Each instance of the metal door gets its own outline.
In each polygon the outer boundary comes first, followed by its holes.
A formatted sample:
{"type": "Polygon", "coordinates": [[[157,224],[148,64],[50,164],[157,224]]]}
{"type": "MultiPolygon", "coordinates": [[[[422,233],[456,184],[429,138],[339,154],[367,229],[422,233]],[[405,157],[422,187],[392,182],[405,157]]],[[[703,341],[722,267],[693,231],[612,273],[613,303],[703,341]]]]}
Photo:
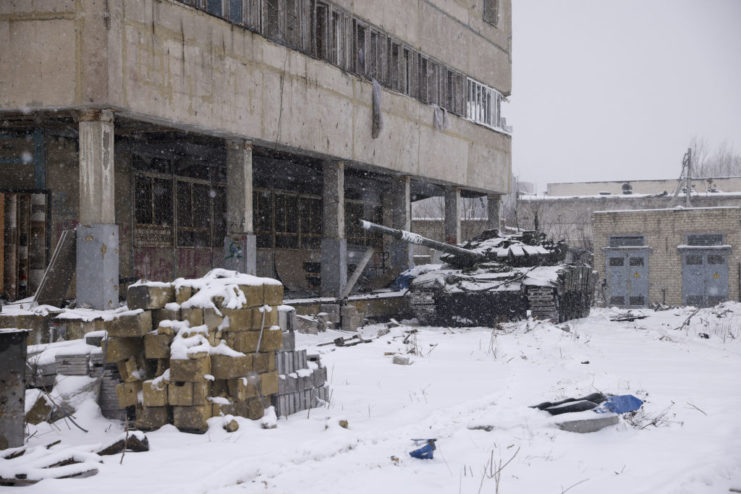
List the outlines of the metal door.
{"type": "Polygon", "coordinates": [[[632,307],[642,307],[647,305],[648,301],[648,253],[644,251],[621,250],[607,253],[607,269],[608,299],[609,305],[632,307]]]}
{"type": "Polygon", "coordinates": [[[727,253],[720,251],[704,251],[695,250],[683,253],[683,304],[701,307],[711,306],[728,299],[728,270],[727,253]]]}

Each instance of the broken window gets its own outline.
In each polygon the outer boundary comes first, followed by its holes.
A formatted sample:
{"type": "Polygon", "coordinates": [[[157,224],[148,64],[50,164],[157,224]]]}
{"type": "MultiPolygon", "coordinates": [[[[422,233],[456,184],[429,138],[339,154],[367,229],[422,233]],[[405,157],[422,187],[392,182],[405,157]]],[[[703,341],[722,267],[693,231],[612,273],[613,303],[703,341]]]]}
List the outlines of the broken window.
{"type": "Polygon", "coordinates": [[[233,22],[240,24],[243,22],[243,0],[229,0],[229,19],[233,22]]]}
{"type": "Polygon", "coordinates": [[[330,62],[342,67],[344,58],[343,51],[343,18],[340,12],[334,11],[332,13],[332,20],[330,32],[331,34],[331,51],[330,62]]]}
{"type": "Polygon", "coordinates": [[[275,248],[298,248],[299,244],[298,239],[298,196],[291,194],[274,193],[275,225],[275,248]]]}
{"type": "Polygon", "coordinates": [[[353,20],[354,28],[354,51],[355,55],[354,64],[354,71],[361,75],[366,73],[366,29],[357,20],[353,20]]]}
{"type": "Polygon", "coordinates": [[[329,9],[326,3],[317,2],[315,6],[314,19],[314,55],[319,58],[329,60],[328,38],[327,40],[328,29],[327,26],[329,9]]]}
{"type": "Polygon", "coordinates": [[[245,0],[246,4],[246,11],[244,17],[244,21],[246,26],[251,29],[259,32],[261,29],[261,17],[260,0],[245,0]]]}
{"type": "Polygon", "coordinates": [[[206,0],[206,11],[214,15],[221,16],[223,15],[223,9],[222,0],[206,0]]]}
{"type": "Polygon", "coordinates": [[[428,61],[423,55],[417,54],[418,63],[417,82],[418,80],[417,96],[423,103],[427,103],[428,87],[427,67],[428,61]]]}
{"type": "Polygon", "coordinates": [[[273,248],[273,217],[272,196],[269,191],[255,190],[253,197],[254,219],[254,225],[257,243],[258,248],[273,248]]]}
{"type": "Polygon", "coordinates": [[[391,42],[390,54],[389,69],[389,84],[392,89],[399,91],[401,91],[400,76],[399,78],[400,70],[400,46],[396,43],[391,42]]]}
{"type": "Polygon", "coordinates": [[[497,26],[499,19],[499,0],[483,0],[483,20],[492,25],[497,26]]]}
{"type": "Polygon", "coordinates": [[[285,4],[285,40],[289,45],[295,48],[301,48],[301,28],[300,19],[299,0],[284,0],[285,4]]]}
{"type": "Polygon", "coordinates": [[[286,191],[277,190],[257,189],[253,196],[255,233],[257,237],[257,248],[297,248],[316,249],[320,248],[322,227],[322,206],[321,197],[286,191]]]}
{"type": "Polygon", "coordinates": [[[380,204],[370,204],[366,201],[360,200],[345,200],[345,226],[347,242],[352,245],[374,247],[382,249],[383,243],[383,239],[381,235],[369,231],[363,228],[360,224],[360,219],[369,219],[373,222],[379,223],[383,223],[383,210],[380,204]]]}
{"type": "Polygon", "coordinates": [[[262,0],[263,4],[263,20],[262,24],[263,30],[263,35],[270,39],[276,40],[280,40],[280,15],[278,0],[262,0]]]}
{"type": "Polygon", "coordinates": [[[433,62],[428,62],[427,67],[427,103],[432,104],[439,104],[439,65],[433,62]]]}

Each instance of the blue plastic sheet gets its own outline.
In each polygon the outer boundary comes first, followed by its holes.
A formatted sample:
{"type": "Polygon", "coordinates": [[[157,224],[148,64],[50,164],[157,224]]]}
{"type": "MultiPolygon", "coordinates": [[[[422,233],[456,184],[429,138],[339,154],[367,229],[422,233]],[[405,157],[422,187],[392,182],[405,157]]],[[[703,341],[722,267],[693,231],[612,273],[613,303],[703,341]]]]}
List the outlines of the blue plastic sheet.
{"type": "Polygon", "coordinates": [[[606,401],[593,410],[597,413],[612,413],[621,414],[631,412],[639,409],[642,405],[643,401],[632,395],[620,395],[609,397],[606,401]]]}

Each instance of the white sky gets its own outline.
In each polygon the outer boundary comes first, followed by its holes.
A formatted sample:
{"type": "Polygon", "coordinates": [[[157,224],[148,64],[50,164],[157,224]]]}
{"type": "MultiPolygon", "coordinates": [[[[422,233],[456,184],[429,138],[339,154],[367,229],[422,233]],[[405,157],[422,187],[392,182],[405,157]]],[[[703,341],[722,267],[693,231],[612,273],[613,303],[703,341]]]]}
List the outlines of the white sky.
{"type": "Polygon", "coordinates": [[[712,150],[725,141],[741,155],[741,0],[513,0],[513,91],[507,114],[513,128],[513,173],[522,180],[536,183],[539,193],[548,182],[674,178],[679,176],[682,157],[693,136],[704,138],[712,150]]]}

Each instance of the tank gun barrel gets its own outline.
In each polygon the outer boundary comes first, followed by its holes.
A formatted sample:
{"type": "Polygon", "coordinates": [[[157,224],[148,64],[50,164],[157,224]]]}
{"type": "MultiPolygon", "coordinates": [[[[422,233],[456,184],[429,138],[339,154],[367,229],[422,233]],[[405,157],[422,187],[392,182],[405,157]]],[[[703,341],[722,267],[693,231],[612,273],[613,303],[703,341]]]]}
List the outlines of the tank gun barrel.
{"type": "Polygon", "coordinates": [[[412,244],[420,245],[455,256],[460,259],[471,264],[485,260],[484,255],[454,245],[436,241],[408,231],[388,227],[370,222],[371,221],[361,220],[361,227],[370,231],[389,235],[399,240],[412,244]]]}

